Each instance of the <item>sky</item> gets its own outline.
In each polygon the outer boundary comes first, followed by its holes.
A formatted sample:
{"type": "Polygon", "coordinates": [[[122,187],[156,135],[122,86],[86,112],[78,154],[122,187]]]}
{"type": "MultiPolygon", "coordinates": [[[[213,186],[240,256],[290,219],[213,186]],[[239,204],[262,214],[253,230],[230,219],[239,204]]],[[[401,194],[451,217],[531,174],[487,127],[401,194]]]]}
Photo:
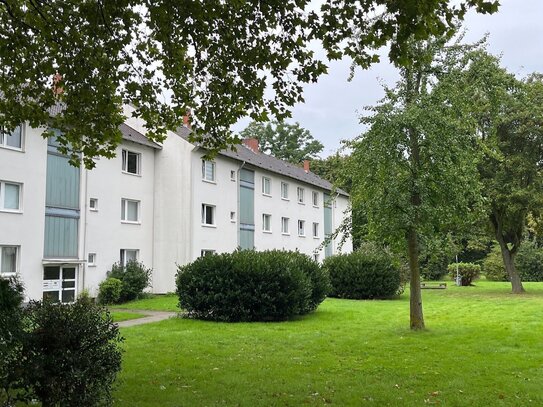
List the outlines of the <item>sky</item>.
{"type": "MultiPolygon", "coordinates": [[[[385,54],[381,62],[364,71],[358,68],[353,80],[349,82],[350,61],[346,60],[329,63],[329,73],[319,79],[318,83],[306,85],[304,91],[305,103],[295,105],[292,111],[292,117],[288,122],[299,122],[302,127],[308,129],[314,137],[322,142],[325,147],[321,154],[323,158],[337,151],[340,146],[340,140],[354,138],[364,130],[358,119],[364,107],[376,104],[384,95],[381,83],[392,85],[398,78],[395,68],[388,62],[385,54]]],[[[511,72],[521,76],[534,72],[543,72],[543,0],[502,0],[499,11],[492,15],[481,15],[474,12],[467,13],[463,26],[467,31],[464,42],[475,42],[488,33],[488,49],[491,53],[502,56],[502,65],[511,72]]],[[[242,130],[248,124],[248,120],[241,120],[233,128],[235,132],[242,130]]]]}

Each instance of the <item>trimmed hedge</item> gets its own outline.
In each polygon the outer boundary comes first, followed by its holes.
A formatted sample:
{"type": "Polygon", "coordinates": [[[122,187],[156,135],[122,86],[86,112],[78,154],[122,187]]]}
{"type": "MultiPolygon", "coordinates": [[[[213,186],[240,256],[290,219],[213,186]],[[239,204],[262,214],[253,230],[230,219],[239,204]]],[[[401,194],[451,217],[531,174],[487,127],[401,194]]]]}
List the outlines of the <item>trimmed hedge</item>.
{"type": "Polygon", "coordinates": [[[129,261],[124,267],[119,263],[113,264],[111,269],[107,274],[108,278],[116,278],[122,282],[122,287],[120,296],[118,302],[125,302],[137,299],[150,284],[152,269],[147,269],[143,263],[136,261],[129,261]]]}
{"type": "Polygon", "coordinates": [[[98,302],[101,304],[113,304],[118,303],[121,297],[122,288],[123,282],[116,278],[110,277],[105,280],[99,284],[98,302]]]}
{"type": "Polygon", "coordinates": [[[314,311],[324,299],[329,288],[328,278],[319,265],[308,257],[300,253],[276,250],[260,252],[244,250],[228,253],[204,256],[187,265],[179,267],[176,279],[177,291],[179,298],[179,306],[186,311],[187,315],[193,318],[221,321],[262,321],[283,320],[296,315],[301,315],[314,311]]]}
{"type": "Polygon", "coordinates": [[[447,268],[450,276],[455,280],[457,273],[457,267],[458,269],[458,273],[461,279],[461,286],[468,286],[472,284],[472,281],[478,278],[481,272],[481,266],[473,263],[465,263],[462,262],[458,263],[454,263],[450,264],[447,268]]]}
{"type": "Polygon", "coordinates": [[[348,254],[342,254],[326,258],[322,266],[330,275],[331,289],[329,296],[333,297],[355,299],[380,299],[389,298],[400,293],[402,287],[400,266],[388,252],[376,247],[364,244],[358,251],[348,254]]]}

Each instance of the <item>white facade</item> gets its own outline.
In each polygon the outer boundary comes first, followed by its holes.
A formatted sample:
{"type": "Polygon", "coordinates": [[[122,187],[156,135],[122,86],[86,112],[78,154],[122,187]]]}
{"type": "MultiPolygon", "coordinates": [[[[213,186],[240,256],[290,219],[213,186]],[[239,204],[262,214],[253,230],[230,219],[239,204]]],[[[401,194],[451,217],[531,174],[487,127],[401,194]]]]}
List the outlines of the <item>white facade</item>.
{"type": "MultiPolygon", "coordinates": [[[[68,301],[84,288],[96,296],[98,287],[113,263],[135,257],[153,270],[151,291],[158,293],[174,291],[177,265],[185,264],[209,252],[230,252],[249,243],[256,250],[280,249],[297,250],[321,261],[326,256],[322,247],[325,237],[325,195],[330,193],[329,189],[259,164],[258,154],[240,147],[249,161],[236,156],[219,154],[212,163],[203,164],[204,151],[176,133],[170,133],[161,146],[141,141],[145,130],[143,123],[135,119],[128,119],[127,128],[138,137],[125,137],[114,159],[100,158],[93,170],[69,170],[54,147],[41,137],[41,130],[24,126],[21,148],[14,148],[0,144],[0,199],[2,195],[2,182],[20,186],[19,209],[4,209],[0,201],[0,271],[11,273],[14,247],[16,252],[15,270],[25,285],[27,299],[39,299],[46,295],[68,301]],[[64,205],[60,194],[78,194],[78,202],[64,205]],[[281,197],[281,183],[288,185],[289,198],[281,197]],[[282,230],[283,218],[288,218],[289,231],[282,230]],[[303,203],[298,200],[298,187],[303,191],[303,203]],[[241,181],[249,175],[255,184],[241,181]],[[63,170],[71,173],[70,177],[63,177],[63,170]],[[248,218],[247,204],[252,214],[248,218]],[[299,230],[301,220],[304,230],[299,230]]],[[[348,196],[338,194],[330,205],[329,222],[334,229],[340,225],[348,207],[348,196]]],[[[327,255],[339,251],[334,242],[327,255]]],[[[349,240],[342,251],[351,251],[349,240]]],[[[15,187],[6,193],[11,196],[15,187]]]]}

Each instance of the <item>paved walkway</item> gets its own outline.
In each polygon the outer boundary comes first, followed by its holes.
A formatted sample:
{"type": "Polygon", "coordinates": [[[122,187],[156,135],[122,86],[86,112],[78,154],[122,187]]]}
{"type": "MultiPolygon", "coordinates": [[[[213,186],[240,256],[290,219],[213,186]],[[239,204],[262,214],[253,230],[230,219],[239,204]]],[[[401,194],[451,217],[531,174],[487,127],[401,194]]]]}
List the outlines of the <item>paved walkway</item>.
{"type": "Polygon", "coordinates": [[[144,317],[130,320],[122,321],[117,323],[119,327],[129,327],[144,324],[161,321],[175,316],[179,313],[175,312],[155,311],[144,310],[130,309],[119,309],[115,309],[123,312],[130,312],[147,315],[144,317]]]}

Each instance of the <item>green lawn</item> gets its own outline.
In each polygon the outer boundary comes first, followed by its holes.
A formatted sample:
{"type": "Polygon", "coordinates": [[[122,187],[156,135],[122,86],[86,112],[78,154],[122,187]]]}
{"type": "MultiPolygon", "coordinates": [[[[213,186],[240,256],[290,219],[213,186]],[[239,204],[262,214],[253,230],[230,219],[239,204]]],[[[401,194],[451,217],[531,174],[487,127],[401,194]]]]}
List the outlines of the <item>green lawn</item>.
{"type": "MultiPolygon", "coordinates": [[[[116,405],[129,406],[270,406],[331,405],[416,406],[435,404],[449,406],[516,406],[543,405],[543,283],[525,284],[529,294],[521,296],[512,296],[506,283],[477,282],[477,287],[454,287],[451,282],[446,290],[423,290],[427,331],[411,333],[408,328],[409,302],[406,293],[399,300],[375,301],[326,300],[315,313],[293,321],[278,323],[229,324],[177,319],[122,329],[125,342],[124,364],[115,398],[116,405]]],[[[175,296],[169,305],[162,297],[154,300],[167,310],[176,302],[175,296]]]]}
{"type": "Polygon", "coordinates": [[[136,319],[141,318],[147,316],[145,315],[140,313],[130,312],[116,311],[112,311],[111,313],[112,319],[113,317],[114,322],[120,322],[128,320],[136,319]]]}
{"type": "Polygon", "coordinates": [[[133,301],[121,304],[108,306],[108,308],[112,310],[117,309],[130,309],[139,310],[162,311],[170,311],[175,312],[180,310],[177,306],[178,302],[178,297],[174,294],[167,294],[165,295],[151,295],[147,298],[133,301]]]}

